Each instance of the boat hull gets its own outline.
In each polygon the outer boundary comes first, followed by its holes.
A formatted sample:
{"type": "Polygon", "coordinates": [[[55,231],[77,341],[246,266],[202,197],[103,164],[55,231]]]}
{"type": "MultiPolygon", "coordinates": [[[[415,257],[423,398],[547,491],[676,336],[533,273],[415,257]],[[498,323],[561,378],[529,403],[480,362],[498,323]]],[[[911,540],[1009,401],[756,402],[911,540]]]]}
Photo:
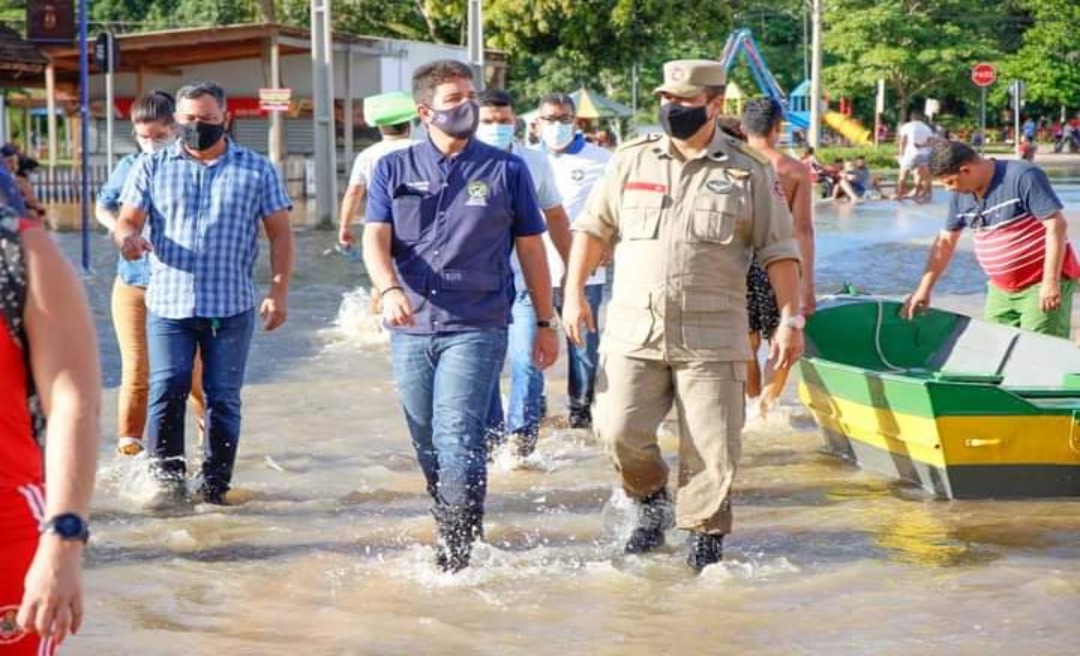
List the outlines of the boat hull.
{"type": "MultiPolygon", "coordinates": [[[[1008,386],[1002,365],[988,372],[947,375],[926,365],[950,355],[939,351],[956,348],[958,331],[967,329],[967,317],[951,326],[942,315],[936,318],[942,349],[927,347],[934,325],[899,324],[880,300],[861,304],[848,302],[833,309],[840,313],[830,318],[828,306],[818,312],[808,329],[808,355],[799,364],[799,396],[821,426],[827,450],[870,470],[914,484],[939,497],[953,499],[1052,497],[1080,497],[1080,390],[1066,386],[1033,386],[1019,374],[1025,385],[1008,386]],[[836,331],[878,331],[870,342],[853,334],[849,340],[836,331]],[[922,351],[904,348],[906,331],[913,331],[922,351]],[[882,331],[889,337],[884,343],[880,338],[882,331]],[[830,347],[830,340],[844,347],[830,347]]],[[[1060,366],[1075,369],[1075,347],[1065,341],[1047,343],[1060,350],[1060,366]]],[[[1033,349],[1026,340],[1019,348],[1013,339],[1009,350],[1033,349]]],[[[967,355],[965,364],[980,362],[967,355]]],[[[1055,371],[1055,380],[1062,381],[1063,374],[1055,371]]]]}

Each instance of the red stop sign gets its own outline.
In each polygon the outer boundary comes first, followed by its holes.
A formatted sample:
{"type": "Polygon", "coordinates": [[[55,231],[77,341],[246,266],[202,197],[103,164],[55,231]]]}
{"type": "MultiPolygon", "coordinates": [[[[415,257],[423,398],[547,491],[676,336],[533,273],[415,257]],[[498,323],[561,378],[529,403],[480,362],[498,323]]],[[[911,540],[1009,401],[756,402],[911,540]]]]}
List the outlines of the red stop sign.
{"type": "Polygon", "coordinates": [[[997,69],[993,64],[987,63],[979,63],[972,67],[971,75],[971,79],[976,86],[983,87],[987,87],[991,85],[996,81],[997,75],[997,69]]]}

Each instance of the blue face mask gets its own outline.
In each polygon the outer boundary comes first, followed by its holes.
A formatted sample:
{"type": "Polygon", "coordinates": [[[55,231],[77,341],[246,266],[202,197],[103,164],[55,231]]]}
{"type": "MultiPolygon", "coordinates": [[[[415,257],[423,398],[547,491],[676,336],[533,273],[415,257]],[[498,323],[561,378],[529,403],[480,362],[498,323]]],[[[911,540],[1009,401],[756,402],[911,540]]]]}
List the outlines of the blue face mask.
{"type": "Polygon", "coordinates": [[[510,124],[492,123],[483,123],[478,126],[476,133],[477,138],[485,143],[501,150],[505,150],[509,148],[512,143],[514,135],[514,126],[510,124]]]}
{"type": "Polygon", "coordinates": [[[559,123],[547,123],[542,127],[541,134],[541,138],[548,149],[558,151],[565,149],[573,141],[575,134],[575,129],[573,124],[559,123]]]}

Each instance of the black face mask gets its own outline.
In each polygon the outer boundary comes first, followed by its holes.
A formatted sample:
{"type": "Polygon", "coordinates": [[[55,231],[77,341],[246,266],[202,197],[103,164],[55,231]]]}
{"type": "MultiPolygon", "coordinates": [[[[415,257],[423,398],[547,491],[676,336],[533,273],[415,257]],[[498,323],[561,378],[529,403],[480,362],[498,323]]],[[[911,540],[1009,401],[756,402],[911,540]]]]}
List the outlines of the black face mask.
{"type": "Polygon", "coordinates": [[[467,138],[474,134],[478,126],[479,120],[479,112],[477,104],[470,100],[448,110],[432,110],[434,115],[432,119],[431,124],[449,136],[459,139],[467,138]]]}
{"type": "Polygon", "coordinates": [[[208,150],[217,144],[223,137],[225,133],[225,125],[195,121],[195,122],[179,125],[179,136],[183,144],[192,150],[201,151],[208,150]]]}
{"type": "Polygon", "coordinates": [[[669,103],[660,107],[659,121],[666,133],[673,138],[684,140],[692,136],[704,126],[708,120],[707,106],[689,108],[673,103],[669,103]]]}

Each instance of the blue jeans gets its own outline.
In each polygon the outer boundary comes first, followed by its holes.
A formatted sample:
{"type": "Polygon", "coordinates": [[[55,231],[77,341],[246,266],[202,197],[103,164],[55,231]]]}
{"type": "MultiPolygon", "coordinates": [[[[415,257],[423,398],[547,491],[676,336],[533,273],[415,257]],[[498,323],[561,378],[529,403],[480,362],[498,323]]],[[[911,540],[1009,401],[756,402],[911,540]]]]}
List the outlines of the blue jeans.
{"type": "Polygon", "coordinates": [[[497,439],[506,433],[516,433],[534,436],[538,435],[540,422],[544,414],[544,375],[533,365],[532,352],[537,330],[537,315],[528,292],[517,293],[512,309],[513,321],[508,329],[508,355],[511,381],[510,394],[506,417],[503,411],[498,378],[492,392],[487,424],[489,433],[497,439]]]}
{"type": "Polygon", "coordinates": [[[156,474],[163,478],[182,478],[185,474],[185,440],[184,436],[186,403],[191,387],[193,363],[197,347],[200,351],[204,366],[203,383],[206,403],[204,453],[202,468],[204,489],[223,493],[229,489],[240,435],[241,419],[241,390],[254,327],[254,309],[231,317],[219,319],[196,318],[167,319],[148,312],[147,333],[150,368],[149,423],[147,433],[147,450],[156,474]]]}
{"type": "MultiPolygon", "coordinates": [[[[596,373],[598,364],[599,330],[599,312],[603,297],[604,286],[599,284],[585,286],[585,297],[597,326],[598,331],[594,333],[585,333],[585,344],[580,347],[567,340],[567,346],[569,367],[568,376],[568,405],[571,413],[588,411],[594,401],[596,373]]],[[[558,312],[562,313],[563,297],[560,289],[555,289],[555,307],[558,312]]]]}
{"type": "Polygon", "coordinates": [[[428,492],[438,504],[463,507],[482,513],[487,481],[485,427],[491,393],[496,384],[507,346],[507,333],[504,328],[430,335],[416,335],[393,332],[391,338],[391,354],[395,380],[404,410],[413,445],[427,483],[428,492]]]}
{"type": "MultiPolygon", "coordinates": [[[[529,294],[523,291],[517,295],[512,310],[513,322],[509,328],[509,350],[511,386],[506,416],[504,417],[498,385],[494,388],[489,411],[488,430],[493,433],[514,433],[535,437],[539,432],[539,425],[546,412],[543,374],[532,362],[532,351],[537,329],[537,316],[529,294]]],[[[578,347],[567,339],[569,411],[573,413],[587,410],[593,403],[598,355],[599,333],[588,333],[584,347],[578,347]]],[[[603,285],[590,285],[585,287],[585,294],[594,316],[598,316],[603,294],[603,285]]],[[[561,289],[556,289],[554,297],[556,310],[561,313],[562,307],[561,289]]]]}

